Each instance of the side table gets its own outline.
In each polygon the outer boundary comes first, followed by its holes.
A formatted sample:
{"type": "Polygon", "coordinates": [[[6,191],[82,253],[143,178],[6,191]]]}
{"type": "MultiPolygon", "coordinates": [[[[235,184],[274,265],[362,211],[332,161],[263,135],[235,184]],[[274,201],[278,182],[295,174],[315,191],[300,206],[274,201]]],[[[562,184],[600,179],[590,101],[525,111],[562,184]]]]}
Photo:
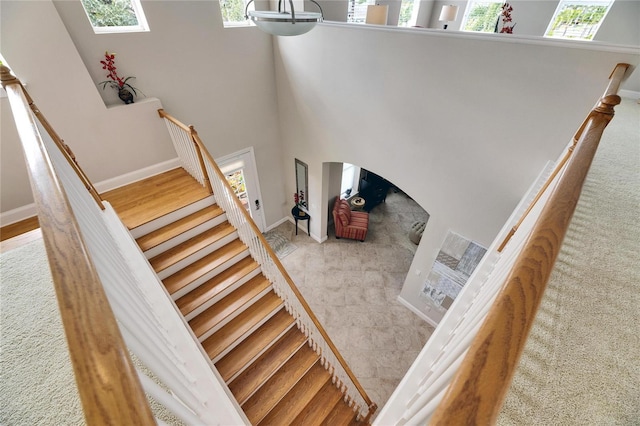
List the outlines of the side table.
{"type": "Polygon", "coordinates": [[[298,235],[298,221],[301,220],[306,220],[307,222],[307,232],[310,237],[310,218],[309,214],[301,210],[296,206],[294,206],[294,207],[291,211],[293,217],[294,217],[295,221],[295,225],[296,235],[298,235]]]}
{"type": "Polygon", "coordinates": [[[365,199],[361,197],[355,197],[350,200],[350,204],[352,208],[352,210],[359,211],[365,210],[364,209],[364,207],[366,203],[365,199]]]}

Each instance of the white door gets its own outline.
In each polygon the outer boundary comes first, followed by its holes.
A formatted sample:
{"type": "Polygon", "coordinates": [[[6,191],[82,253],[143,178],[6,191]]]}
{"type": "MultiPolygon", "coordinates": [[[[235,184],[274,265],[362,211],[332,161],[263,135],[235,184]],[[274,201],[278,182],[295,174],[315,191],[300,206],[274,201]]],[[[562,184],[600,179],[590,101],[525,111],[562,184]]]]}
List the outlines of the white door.
{"type": "Polygon", "coordinates": [[[251,147],[246,149],[215,160],[218,165],[254,221],[261,232],[266,228],[262,205],[259,183],[253,148],[251,147]]]}

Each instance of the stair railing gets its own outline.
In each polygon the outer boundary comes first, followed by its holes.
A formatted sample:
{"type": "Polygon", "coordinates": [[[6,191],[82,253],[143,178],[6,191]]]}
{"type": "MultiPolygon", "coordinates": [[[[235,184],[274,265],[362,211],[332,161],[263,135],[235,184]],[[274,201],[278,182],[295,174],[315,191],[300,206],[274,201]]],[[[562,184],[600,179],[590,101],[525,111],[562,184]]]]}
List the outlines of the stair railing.
{"type": "Polygon", "coordinates": [[[19,134],[23,144],[40,223],[58,299],[85,418],[88,424],[120,424],[151,425],[156,423],[146,398],[145,391],[187,424],[248,424],[248,420],[227,389],[167,292],[131,235],[108,202],[97,203],[86,187],[87,179],[78,174],[78,168],[40,113],[36,114],[28,108],[37,109],[8,69],[2,68],[2,81],[7,91],[19,134]],[[129,356],[131,350],[141,362],[133,363],[129,356]],[[145,375],[149,369],[156,378],[152,380],[145,375]]]}
{"type": "Polygon", "coordinates": [[[565,155],[558,160],[554,171],[549,165],[532,186],[494,241],[484,258],[442,320],[414,363],[373,424],[495,424],[523,349],[565,234],[576,206],[585,179],[605,127],[613,117],[614,106],[621,102],[616,94],[629,64],[618,64],[612,73],[605,93],[580,127],[565,155]]]}
{"type": "MultiPolygon", "coordinates": [[[[176,120],[166,119],[164,121],[173,143],[183,168],[206,189],[211,193],[213,192],[210,181],[204,161],[201,149],[195,142],[191,135],[196,131],[192,126],[187,126],[176,120]]],[[[169,117],[162,108],[158,112],[161,118],[169,117]]]]}
{"type": "Polygon", "coordinates": [[[12,76],[8,67],[1,66],[1,79],[11,106],[18,133],[23,145],[28,172],[55,288],[79,394],[87,424],[131,424],[150,425],[155,423],[144,393],[141,387],[100,280],[83,240],[80,229],[61,183],[52,164],[38,128],[38,120],[30,109],[33,104],[18,79],[12,76]],[[106,382],[105,377],[119,379],[106,382]]]}
{"type": "MultiPolygon", "coordinates": [[[[210,178],[214,196],[218,205],[226,212],[228,220],[238,231],[239,237],[243,243],[247,245],[252,256],[261,266],[262,271],[272,284],[277,295],[284,300],[287,311],[295,318],[297,326],[309,339],[310,345],[321,357],[322,364],[332,375],[335,385],[345,394],[345,400],[358,414],[360,418],[368,421],[378,407],[371,400],[324,329],[282,264],[236,195],[222,172],[193,127],[184,125],[163,110],[159,110],[159,115],[171,124],[166,125],[173,129],[172,137],[177,129],[184,131],[173,144],[196,147],[203,154],[206,173],[210,178]],[[184,141],[191,138],[193,144],[185,144],[184,141]]],[[[186,153],[187,158],[195,153],[186,153]]]]}

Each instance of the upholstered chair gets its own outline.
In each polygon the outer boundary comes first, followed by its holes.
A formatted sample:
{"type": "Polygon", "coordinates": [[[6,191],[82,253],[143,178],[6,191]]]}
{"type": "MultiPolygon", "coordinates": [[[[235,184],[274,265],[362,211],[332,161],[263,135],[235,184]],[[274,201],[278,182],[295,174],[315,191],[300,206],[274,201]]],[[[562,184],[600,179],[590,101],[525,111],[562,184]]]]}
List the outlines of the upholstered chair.
{"type": "Polygon", "coordinates": [[[351,211],[349,204],[347,201],[337,198],[334,204],[333,213],[335,228],[336,239],[345,238],[354,239],[364,241],[367,235],[369,220],[369,214],[365,212],[355,211],[351,211]]]}

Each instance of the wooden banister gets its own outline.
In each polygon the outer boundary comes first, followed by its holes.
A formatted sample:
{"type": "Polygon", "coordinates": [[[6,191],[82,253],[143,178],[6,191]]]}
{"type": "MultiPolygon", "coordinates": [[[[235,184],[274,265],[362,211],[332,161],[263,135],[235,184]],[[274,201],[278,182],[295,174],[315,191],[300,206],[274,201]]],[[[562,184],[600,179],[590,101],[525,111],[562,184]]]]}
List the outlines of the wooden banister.
{"type": "Polygon", "coordinates": [[[24,87],[16,77],[12,75],[9,69],[5,66],[0,66],[0,81],[4,87],[5,84],[19,84],[22,88],[26,101],[40,123],[51,137],[76,173],[101,209],[105,209],[102,199],[89,179],[79,165],[73,153],[68,145],[61,139],[33,101],[24,87]]]}
{"type": "Polygon", "coordinates": [[[66,195],[52,165],[37,127],[36,118],[28,105],[32,104],[27,97],[19,81],[14,77],[6,78],[11,72],[3,66],[3,85],[7,93],[24,151],[28,171],[57,297],[79,394],[87,424],[103,425],[127,424],[134,425],[152,425],[156,424],[105,293],[82,238],[78,225],[66,195]]]}
{"type": "MultiPolygon", "coordinates": [[[[260,241],[293,292],[336,357],[356,387],[358,391],[368,405],[369,409],[369,418],[378,407],[373,403],[360,383],[344,359],[315,315],[299,290],[260,230],[259,229],[237,197],[233,197],[234,202],[242,213],[253,231],[260,241]]],[[[235,193],[224,175],[213,158],[204,145],[197,133],[194,133],[194,139],[210,163],[211,163],[216,174],[231,194],[235,193]]]]}
{"type": "MultiPolygon", "coordinates": [[[[567,152],[561,161],[556,166],[553,172],[545,182],[536,195],[534,199],[530,204],[525,212],[520,218],[517,223],[509,232],[499,247],[497,252],[501,252],[539,200],[542,195],[548,188],[548,187],[565,165],[573,152],[578,141],[583,132],[586,125],[591,116],[591,112],[585,119],[573,137],[573,144],[568,148],[567,152]]],[[[621,80],[630,64],[618,64],[611,73],[608,86],[604,93],[603,98],[612,94],[617,94],[621,80]]]]}
{"type": "MultiPolygon", "coordinates": [[[[237,197],[232,197],[234,202],[257,237],[260,241],[305,311],[306,311],[328,346],[334,354],[355,386],[358,392],[367,404],[369,409],[368,415],[365,420],[368,420],[377,408],[377,404],[373,403],[360,383],[328,335],[304,298],[275,253],[270,246],[259,229],[237,197]]],[[[172,122],[182,129],[191,134],[200,152],[204,155],[211,165],[218,178],[232,195],[234,192],[226,178],[209,152],[193,127],[185,125],[162,109],[157,111],[160,116],[172,122]]]]}
{"type": "Polygon", "coordinates": [[[618,64],[612,73],[608,87],[597,106],[593,109],[578,133],[579,141],[564,171],[526,241],[523,249],[465,357],[461,366],[431,419],[432,425],[471,424],[495,424],[524,347],[551,272],[579,198],[586,177],[604,130],[614,114],[614,106],[620,103],[620,97],[616,95],[628,64],[618,64]]]}

